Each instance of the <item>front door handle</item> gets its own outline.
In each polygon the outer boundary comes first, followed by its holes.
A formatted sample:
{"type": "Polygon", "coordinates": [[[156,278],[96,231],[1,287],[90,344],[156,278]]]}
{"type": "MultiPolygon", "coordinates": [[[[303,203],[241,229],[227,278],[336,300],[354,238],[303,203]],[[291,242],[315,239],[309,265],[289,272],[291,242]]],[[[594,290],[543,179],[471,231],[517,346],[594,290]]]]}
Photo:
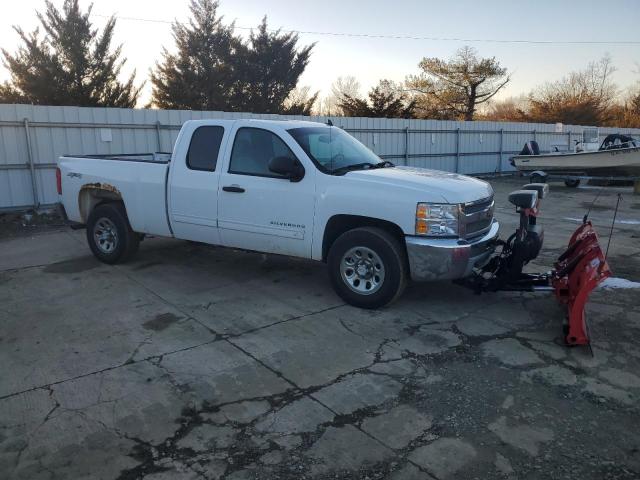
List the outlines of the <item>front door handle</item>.
{"type": "Polygon", "coordinates": [[[245,189],[241,187],[234,185],[230,186],[223,186],[222,190],[226,192],[239,193],[244,193],[245,191],[245,189]]]}

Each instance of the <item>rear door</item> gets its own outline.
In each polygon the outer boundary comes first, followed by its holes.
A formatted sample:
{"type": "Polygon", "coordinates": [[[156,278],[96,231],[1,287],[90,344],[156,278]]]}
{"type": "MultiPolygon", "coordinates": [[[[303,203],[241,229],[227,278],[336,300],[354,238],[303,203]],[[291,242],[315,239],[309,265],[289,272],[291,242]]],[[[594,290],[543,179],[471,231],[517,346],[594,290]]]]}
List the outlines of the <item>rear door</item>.
{"type": "Polygon", "coordinates": [[[226,246],[310,258],[314,211],[315,189],[315,169],[304,155],[303,151],[293,143],[289,144],[281,137],[287,133],[240,124],[234,128],[234,137],[228,162],[220,180],[219,224],[222,243],[226,246]],[[280,155],[298,159],[305,168],[305,177],[296,183],[268,170],[268,164],[271,159],[280,155]]]}
{"type": "Polygon", "coordinates": [[[226,142],[230,135],[232,121],[204,121],[202,122],[188,122],[184,127],[176,143],[176,150],[171,163],[168,187],[168,212],[174,236],[178,238],[220,245],[220,237],[218,227],[218,188],[220,177],[220,168],[226,142]]]}

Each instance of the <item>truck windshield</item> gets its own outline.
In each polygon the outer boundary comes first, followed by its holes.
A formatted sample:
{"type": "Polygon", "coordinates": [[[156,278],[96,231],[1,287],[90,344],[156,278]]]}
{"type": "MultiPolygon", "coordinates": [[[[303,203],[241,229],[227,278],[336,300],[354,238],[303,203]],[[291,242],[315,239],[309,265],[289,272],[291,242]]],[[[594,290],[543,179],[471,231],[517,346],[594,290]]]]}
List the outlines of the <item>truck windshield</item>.
{"type": "Polygon", "coordinates": [[[384,162],[378,156],[357,140],[339,128],[327,126],[328,127],[306,127],[287,130],[321,171],[331,174],[342,174],[352,170],[394,166],[389,162],[384,162]]]}

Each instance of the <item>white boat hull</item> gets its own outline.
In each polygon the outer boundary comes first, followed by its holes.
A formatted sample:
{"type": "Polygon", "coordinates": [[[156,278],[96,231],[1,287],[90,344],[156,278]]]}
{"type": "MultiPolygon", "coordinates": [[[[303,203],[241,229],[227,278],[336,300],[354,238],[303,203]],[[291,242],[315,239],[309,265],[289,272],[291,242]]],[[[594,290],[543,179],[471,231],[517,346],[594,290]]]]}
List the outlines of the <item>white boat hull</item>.
{"type": "Polygon", "coordinates": [[[581,174],[593,176],[640,176],[640,146],[631,148],[626,148],[574,153],[531,155],[519,155],[512,157],[512,164],[520,171],[530,171],[541,170],[547,172],[573,174],[581,174]]]}

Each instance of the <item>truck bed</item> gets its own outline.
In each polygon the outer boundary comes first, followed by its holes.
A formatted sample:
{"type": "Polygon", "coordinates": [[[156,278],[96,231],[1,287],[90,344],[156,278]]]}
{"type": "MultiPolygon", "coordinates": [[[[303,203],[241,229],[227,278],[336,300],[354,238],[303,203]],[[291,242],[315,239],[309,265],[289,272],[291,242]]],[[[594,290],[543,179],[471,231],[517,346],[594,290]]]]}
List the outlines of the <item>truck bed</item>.
{"type": "Polygon", "coordinates": [[[62,188],[62,196],[67,215],[70,220],[82,223],[87,223],[86,211],[91,211],[91,206],[101,201],[106,194],[109,198],[120,198],[124,203],[129,221],[133,230],[140,233],[171,236],[167,215],[166,185],[171,153],[149,153],[144,154],[91,155],[75,156],[68,155],[60,157],[58,164],[60,169],[62,188]]]}

